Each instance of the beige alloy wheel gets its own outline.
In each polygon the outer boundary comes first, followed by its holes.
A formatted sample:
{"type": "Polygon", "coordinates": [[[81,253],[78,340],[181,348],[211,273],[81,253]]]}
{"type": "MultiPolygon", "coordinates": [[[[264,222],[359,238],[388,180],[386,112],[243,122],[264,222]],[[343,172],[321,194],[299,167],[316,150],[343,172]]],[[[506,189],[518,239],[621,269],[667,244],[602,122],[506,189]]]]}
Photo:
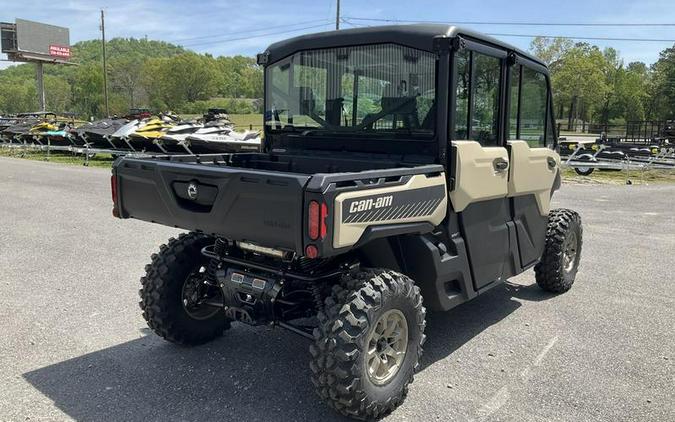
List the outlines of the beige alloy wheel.
{"type": "Polygon", "coordinates": [[[383,385],[388,383],[397,373],[402,366],[406,355],[408,340],[408,326],[407,321],[402,312],[396,309],[391,309],[380,316],[374,325],[367,342],[366,369],[369,380],[376,385],[383,385]]]}
{"type": "Polygon", "coordinates": [[[567,234],[567,238],[565,240],[563,255],[563,268],[566,273],[570,273],[574,268],[576,264],[576,261],[578,245],[577,234],[573,230],[567,234]]]}

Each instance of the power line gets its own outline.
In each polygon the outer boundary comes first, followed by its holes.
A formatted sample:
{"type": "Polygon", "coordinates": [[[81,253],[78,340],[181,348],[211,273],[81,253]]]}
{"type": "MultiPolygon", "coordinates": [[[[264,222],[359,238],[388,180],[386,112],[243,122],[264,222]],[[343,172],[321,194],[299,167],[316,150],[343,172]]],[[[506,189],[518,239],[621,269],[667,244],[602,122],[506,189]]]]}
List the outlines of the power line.
{"type": "MultiPolygon", "coordinates": [[[[241,31],[237,31],[236,34],[244,34],[256,32],[265,31],[273,29],[288,28],[301,25],[314,24],[312,23],[324,22],[324,26],[325,25],[331,22],[331,19],[327,18],[323,19],[316,19],[307,21],[297,22],[293,24],[287,24],[248,30],[241,31]]],[[[219,34],[215,34],[196,37],[179,39],[168,41],[174,43],[179,43],[185,41],[189,41],[221,37],[229,34],[225,34],[221,33],[219,34]]]]}
{"type": "Polygon", "coordinates": [[[675,27],[675,23],[635,23],[631,22],[627,23],[593,23],[589,22],[581,23],[555,22],[506,22],[484,21],[455,21],[451,22],[447,21],[419,20],[409,20],[393,19],[373,18],[351,17],[343,17],[348,20],[382,22],[399,23],[425,23],[448,24],[475,25],[493,25],[516,26],[576,26],[599,27],[675,27]]]}
{"type": "Polygon", "coordinates": [[[324,24],[315,25],[292,29],[284,31],[279,31],[273,32],[254,35],[250,35],[241,37],[222,39],[199,43],[189,44],[184,44],[183,47],[192,47],[206,45],[221,43],[225,42],[245,40],[247,39],[264,37],[284,34],[287,33],[300,31],[322,27],[325,27],[326,23],[322,23],[324,24]]]}
{"type": "Polygon", "coordinates": [[[487,35],[496,36],[518,37],[529,38],[535,38],[539,37],[550,38],[562,38],[576,40],[588,40],[611,41],[624,41],[647,42],[675,42],[675,39],[665,39],[643,38],[629,38],[607,37],[581,37],[573,36],[573,37],[557,35],[537,35],[521,34],[499,33],[486,33],[487,35]]]}
{"type": "Polygon", "coordinates": [[[340,19],[342,23],[345,23],[353,27],[371,27],[371,25],[362,24],[358,23],[355,23],[349,20],[349,18],[342,18],[340,19]]]}
{"type": "MultiPolygon", "coordinates": [[[[614,37],[591,37],[569,36],[558,35],[532,34],[495,33],[486,33],[486,35],[495,36],[530,38],[544,37],[545,38],[561,38],[575,40],[613,41],[649,42],[675,42],[675,39],[638,38],[614,37]]],[[[343,18],[343,22],[356,27],[362,27],[367,25],[351,22],[352,18],[343,18]]],[[[404,22],[414,22],[412,21],[407,21],[393,20],[391,21],[404,22]]],[[[421,21],[426,23],[430,23],[430,21],[421,21]]],[[[359,20],[371,20],[363,18],[359,20]]],[[[462,24],[469,24],[467,21],[462,24]]]]}

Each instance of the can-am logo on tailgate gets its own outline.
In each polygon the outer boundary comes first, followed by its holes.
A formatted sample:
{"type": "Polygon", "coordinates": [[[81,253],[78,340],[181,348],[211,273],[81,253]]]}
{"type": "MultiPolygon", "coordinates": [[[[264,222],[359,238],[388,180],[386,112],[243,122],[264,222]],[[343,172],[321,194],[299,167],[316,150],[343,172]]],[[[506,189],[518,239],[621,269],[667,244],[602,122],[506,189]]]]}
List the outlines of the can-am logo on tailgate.
{"type": "Polygon", "coordinates": [[[393,201],[393,195],[376,198],[371,198],[352,202],[349,209],[349,213],[353,213],[366,211],[379,208],[391,206],[393,201]]]}
{"type": "Polygon", "coordinates": [[[188,187],[187,190],[187,194],[190,199],[193,200],[197,199],[198,195],[198,188],[196,183],[195,182],[191,182],[188,187]]]}

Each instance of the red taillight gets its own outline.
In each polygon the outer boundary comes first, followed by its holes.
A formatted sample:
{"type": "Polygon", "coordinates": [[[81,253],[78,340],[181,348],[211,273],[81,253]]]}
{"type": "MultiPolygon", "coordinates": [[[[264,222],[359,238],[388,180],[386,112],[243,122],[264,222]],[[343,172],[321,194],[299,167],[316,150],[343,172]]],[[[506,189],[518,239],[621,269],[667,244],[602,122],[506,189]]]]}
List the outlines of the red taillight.
{"type": "Polygon", "coordinates": [[[112,175],[111,178],[111,191],[113,204],[116,204],[117,200],[117,181],[115,175],[112,175]]]}
{"type": "Polygon", "coordinates": [[[328,209],[325,203],[320,204],[316,201],[310,201],[309,205],[308,220],[309,237],[313,240],[322,239],[326,237],[327,229],[326,219],[328,215],[328,209]]]}
{"type": "Polygon", "coordinates": [[[305,256],[308,258],[313,259],[318,257],[318,248],[314,245],[308,245],[305,250],[305,256]]]}
{"type": "Polygon", "coordinates": [[[322,240],[326,237],[327,231],[326,219],[328,215],[328,209],[326,204],[322,202],[321,206],[321,210],[320,229],[320,236],[322,240]]]}
{"type": "Polygon", "coordinates": [[[309,205],[308,222],[309,235],[310,239],[314,240],[318,239],[320,230],[320,206],[318,202],[314,201],[310,201],[309,205]]]}
{"type": "Polygon", "coordinates": [[[117,205],[117,180],[114,174],[111,177],[111,192],[113,204],[112,214],[115,218],[119,218],[119,211],[117,205]]]}

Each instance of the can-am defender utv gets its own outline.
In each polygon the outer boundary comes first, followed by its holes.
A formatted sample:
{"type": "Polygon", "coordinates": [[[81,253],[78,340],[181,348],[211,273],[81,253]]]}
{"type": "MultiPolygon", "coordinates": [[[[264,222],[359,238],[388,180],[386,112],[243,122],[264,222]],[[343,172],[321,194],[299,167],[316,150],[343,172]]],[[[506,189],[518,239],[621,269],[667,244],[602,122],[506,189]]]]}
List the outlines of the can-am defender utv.
{"type": "Polygon", "coordinates": [[[150,328],[168,341],[195,346],[219,337],[232,321],[281,326],[310,339],[312,381],[321,397],[341,414],[363,419],[381,418],[403,402],[422,353],[426,309],[449,310],[533,266],[537,283],[547,291],[563,293],[572,287],[581,255],[582,225],[578,214],[567,209],[548,210],[552,194],[560,185],[560,159],[557,155],[548,72],[541,60],[484,35],[447,25],[412,25],[353,29],[302,36],[271,45],[257,60],[265,69],[265,148],[263,152],[186,157],[120,158],[114,163],[112,181],[115,216],[134,218],[190,230],[160,247],[141,280],[141,308],[150,328]]]}

